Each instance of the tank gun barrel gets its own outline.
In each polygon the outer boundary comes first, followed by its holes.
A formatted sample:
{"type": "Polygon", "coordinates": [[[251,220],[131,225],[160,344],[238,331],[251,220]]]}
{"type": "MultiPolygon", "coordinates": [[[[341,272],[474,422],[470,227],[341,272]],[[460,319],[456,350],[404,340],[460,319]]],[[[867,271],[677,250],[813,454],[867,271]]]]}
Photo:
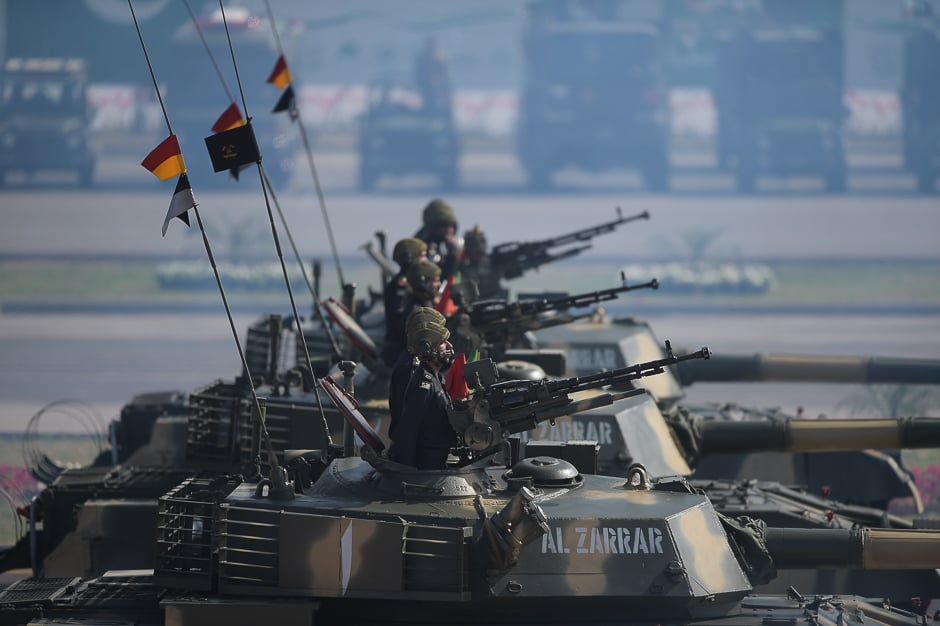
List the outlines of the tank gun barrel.
{"type": "Polygon", "coordinates": [[[907,417],[891,419],[781,419],[733,422],[723,421],[704,421],[702,432],[702,449],[704,453],[729,453],[769,451],[827,452],[872,449],[907,449],[940,447],[940,418],[924,417],[907,417]]]}
{"type": "Polygon", "coordinates": [[[757,354],[749,355],[717,355],[707,363],[687,362],[675,366],[676,374],[682,386],[689,386],[696,382],[807,382],[889,384],[940,384],[940,360],[885,357],[824,356],[792,354],[757,354]]]}
{"type": "Polygon", "coordinates": [[[765,535],[765,542],[776,567],[782,569],[821,568],[852,568],[870,570],[914,570],[937,569],[940,565],[940,530],[888,529],[857,527],[852,529],[786,528],[767,527],[765,535]]]}

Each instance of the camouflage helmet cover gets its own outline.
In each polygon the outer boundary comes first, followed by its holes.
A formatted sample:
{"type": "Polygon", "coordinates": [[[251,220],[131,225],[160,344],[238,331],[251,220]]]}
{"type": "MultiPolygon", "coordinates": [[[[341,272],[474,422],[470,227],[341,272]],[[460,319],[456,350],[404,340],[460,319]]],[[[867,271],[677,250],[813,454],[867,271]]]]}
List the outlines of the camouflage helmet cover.
{"type": "Polygon", "coordinates": [[[408,316],[406,322],[406,334],[414,327],[416,328],[426,324],[436,324],[443,327],[447,320],[445,316],[436,309],[429,307],[416,307],[408,316]]]}
{"type": "Polygon", "coordinates": [[[406,328],[407,348],[409,353],[421,356],[431,350],[450,337],[450,331],[445,327],[446,318],[436,309],[429,307],[417,307],[408,317],[406,321],[406,328]]]}
{"type": "Polygon", "coordinates": [[[424,260],[410,264],[406,273],[406,280],[413,289],[427,289],[431,280],[441,275],[441,268],[436,264],[430,261],[424,260]]]}
{"type": "Polygon", "coordinates": [[[440,224],[453,224],[456,228],[457,222],[455,213],[450,205],[444,199],[436,198],[428,203],[423,212],[423,224],[428,227],[440,224]]]}
{"type": "Polygon", "coordinates": [[[428,248],[426,242],[414,237],[409,237],[399,240],[394,247],[392,255],[394,261],[401,267],[405,267],[411,264],[419,257],[422,252],[426,252],[428,248]]]}

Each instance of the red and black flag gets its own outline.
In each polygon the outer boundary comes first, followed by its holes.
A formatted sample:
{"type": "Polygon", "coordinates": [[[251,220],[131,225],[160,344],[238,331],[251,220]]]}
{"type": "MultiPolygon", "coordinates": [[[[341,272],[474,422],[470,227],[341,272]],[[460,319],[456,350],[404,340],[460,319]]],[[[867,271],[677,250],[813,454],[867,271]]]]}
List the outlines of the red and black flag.
{"type": "Polygon", "coordinates": [[[293,120],[297,119],[298,115],[295,93],[293,87],[294,86],[288,86],[284,91],[272,111],[272,113],[287,111],[289,114],[291,119],[293,120]]]}
{"type": "Polygon", "coordinates": [[[277,60],[274,68],[271,72],[266,82],[273,84],[279,89],[282,89],[289,85],[292,81],[291,73],[287,65],[286,60],[283,54],[280,54],[277,60]]]}
{"type": "Polygon", "coordinates": [[[226,131],[215,134],[205,138],[206,146],[215,172],[230,170],[235,176],[235,171],[244,166],[261,161],[260,153],[251,123],[250,122],[226,131]]]}
{"type": "Polygon", "coordinates": [[[170,221],[174,218],[178,218],[188,226],[190,225],[188,210],[196,206],[195,199],[187,175],[184,173],[179,177],[174,194],[172,198],[163,224],[162,231],[163,236],[165,236],[170,221]]]}
{"type": "Polygon", "coordinates": [[[140,164],[150,171],[160,180],[164,181],[186,172],[186,168],[176,134],[171,134],[149,153],[140,164]]]}
{"type": "Polygon", "coordinates": [[[213,133],[219,133],[245,125],[246,122],[237,104],[233,102],[229,106],[221,115],[214,124],[211,129],[213,133]]]}

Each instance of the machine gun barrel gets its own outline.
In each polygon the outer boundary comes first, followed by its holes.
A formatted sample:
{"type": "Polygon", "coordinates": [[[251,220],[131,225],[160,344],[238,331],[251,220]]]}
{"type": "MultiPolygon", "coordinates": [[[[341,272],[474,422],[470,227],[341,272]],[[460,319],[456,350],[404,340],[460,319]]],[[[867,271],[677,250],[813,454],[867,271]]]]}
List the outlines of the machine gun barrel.
{"type": "Polygon", "coordinates": [[[572,393],[607,385],[617,384],[656,374],[662,373],[664,367],[695,359],[709,359],[711,355],[707,347],[704,347],[698,351],[678,356],[673,355],[671,343],[667,339],[665,343],[667,356],[665,358],[646,362],[610,371],[602,372],[584,376],[565,379],[545,381],[549,391],[572,393]]]}
{"type": "MultiPolygon", "coordinates": [[[[490,327],[504,324],[525,325],[528,318],[537,323],[536,316],[541,313],[565,310],[571,308],[582,308],[597,303],[616,299],[619,294],[645,288],[658,289],[658,280],[653,280],[637,285],[626,285],[625,280],[622,286],[553,299],[527,300],[511,303],[500,300],[479,301],[470,306],[469,313],[471,325],[484,332],[490,327]]],[[[538,323],[529,329],[542,328],[546,324],[538,323]]]]}
{"type": "Polygon", "coordinates": [[[703,453],[730,453],[768,451],[824,452],[872,449],[907,449],[940,447],[940,418],[922,417],[908,417],[892,419],[778,419],[734,422],[720,421],[703,421],[702,444],[703,453]]]}
{"type": "Polygon", "coordinates": [[[721,355],[706,364],[691,362],[677,366],[676,373],[682,386],[689,386],[696,382],[748,381],[753,382],[816,382],[882,384],[940,384],[940,360],[884,357],[819,356],[792,354],[755,354],[751,355],[721,355]]]}
{"type": "Polygon", "coordinates": [[[614,220],[591,227],[556,237],[544,240],[536,243],[550,247],[560,246],[582,241],[588,241],[596,236],[614,231],[616,227],[622,224],[641,219],[649,219],[649,213],[645,211],[635,215],[627,217],[623,217],[619,206],[617,209],[618,218],[614,220]]]}
{"type": "Polygon", "coordinates": [[[940,530],[890,529],[859,527],[847,529],[795,528],[781,528],[767,527],[765,537],[765,542],[776,567],[783,569],[822,568],[850,568],[870,570],[937,569],[940,564],[940,530]]]}
{"type": "Polygon", "coordinates": [[[571,399],[571,394],[635,380],[643,377],[662,373],[667,366],[690,359],[709,358],[708,348],[704,347],[697,352],[678,356],[673,355],[670,342],[666,341],[667,357],[607,372],[558,380],[516,380],[481,384],[484,366],[489,360],[479,361],[465,368],[465,378],[475,392],[467,406],[451,412],[451,424],[469,447],[480,450],[489,448],[510,435],[534,428],[540,422],[611,404],[616,401],[645,392],[641,389],[632,389],[624,392],[604,393],[577,400],[571,399]]]}
{"type": "Polygon", "coordinates": [[[547,263],[576,255],[590,247],[586,245],[570,248],[554,254],[550,249],[580,242],[588,242],[596,236],[614,231],[619,225],[636,220],[650,218],[647,211],[631,216],[623,217],[620,207],[617,211],[618,219],[556,237],[530,242],[508,242],[494,246],[490,253],[490,264],[492,271],[506,279],[520,277],[525,271],[539,267],[547,263]]]}

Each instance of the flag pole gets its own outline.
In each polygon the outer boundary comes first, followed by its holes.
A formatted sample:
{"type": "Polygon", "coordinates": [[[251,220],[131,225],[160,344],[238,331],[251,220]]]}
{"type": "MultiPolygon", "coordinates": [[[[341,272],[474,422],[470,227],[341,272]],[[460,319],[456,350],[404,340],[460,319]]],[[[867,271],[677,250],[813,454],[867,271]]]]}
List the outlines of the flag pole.
{"type": "MultiPolygon", "coordinates": [[[[314,182],[319,204],[326,228],[328,238],[336,266],[341,289],[346,287],[346,282],[343,275],[335,241],[326,205],[325,198],[307,133],[298,107],[296,119],[314,182]]],[[[284,57],[283,48],[278,33],[269,1],[265,0],[265,4],[278,50],[279,56],[284,57]]]]}
{"type": "MultiPolygon", "coordinates": [[[[291,247],[298,262],[305,283],[313,296],[314,302],[314,312],[326,333],[334,356],[342,361],[343,355],[340,351],[330,326],[326,321],[318,300],[316,292],[314,287],[308,276],[305,265],[302,261],[295,242],[282,211],[273,186],[263,165],[261,169],[264,182],[270,194],[291,247]]],[[[302,335],[300,340],[305,341],[302,335]]]]}
{"type": "MultiPolygon", "coordinates": [[[[301,319],[296,304],[283,255],[279,238],[265,182],[265,176],[260,158],[256,163],[258,171],[272,234],[288,294],[298,337],[302,346],[306,364],[316,386],[322,386],[314,371],[301,324],[301,319]]],[[[233,46],[230,35],[222,1],[219,0],[219,4],[239,91],[247,119],[251,119],[248,113],[247,105],[239,74],[233,46]]],[[[333,444],[320,395],[315,389],[314,394],[321,418],[325,441],[329,445],[333,444]]]]}
{"type": "MultiPolygon", "coordinates": [[[[238,335],[212,251],[197,206],[194,201],[192,208],[196,216],[208,257],[213,270],[235,343],[242,365],[247,376],[253,403],[260,421],[260,430],[262,437],[266,444],[270,465],[273,471],[279,467],[264,421],[264,416],[249,368],[238,335]]],[[[167,110],[161,96],[154,72],[131,0],[127,0],[137,32],[150,72],[152,80],[168,129],[172,136],[172,131],[167,110]]]]}

